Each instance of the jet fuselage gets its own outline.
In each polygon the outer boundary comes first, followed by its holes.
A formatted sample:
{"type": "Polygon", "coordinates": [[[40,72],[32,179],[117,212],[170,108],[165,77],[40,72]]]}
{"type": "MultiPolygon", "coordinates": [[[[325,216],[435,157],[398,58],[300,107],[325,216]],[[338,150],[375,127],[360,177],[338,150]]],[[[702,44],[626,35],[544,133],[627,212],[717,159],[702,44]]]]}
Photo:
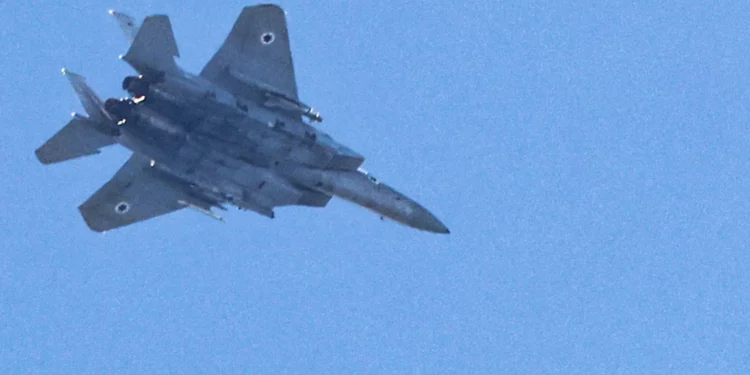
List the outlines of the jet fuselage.
{"type": "Polygon", "coordinates": [[[201,191],[208,191],[239,207],[273,217],[273,211],[267,204],[271,199],[265,195],[264,188],[278,201],[281,194],[289,205],[298,204],[299,191],[318,196],[318,202],[331,194],[362,206],[405,225],[434,232],[446,232],[447,228],[429,212],[414,201],[387,185],[379,182],[358,168],[363,158],[330,139],[328,147],[305,137],[298,137],[277,126],[268,126],[247,117],[234,124],[223,124],[214,117],[191,129],[163,116],[147,106],[147,102],[131,105],[131,111],[120,127],[118,142],[134,151],[153,158],[155,167],[172,176],[195,186],[201,191]]]}

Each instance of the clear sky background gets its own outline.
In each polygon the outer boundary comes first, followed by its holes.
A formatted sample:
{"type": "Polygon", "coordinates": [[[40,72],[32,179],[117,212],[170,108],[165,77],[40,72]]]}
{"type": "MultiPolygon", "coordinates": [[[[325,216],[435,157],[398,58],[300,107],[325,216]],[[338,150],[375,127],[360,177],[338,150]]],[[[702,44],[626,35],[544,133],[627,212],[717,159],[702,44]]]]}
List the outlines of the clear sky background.
{"type": "Polygon", "coordinates": [[[88,230],[76,208],[117,171],[129,153],[118,145],[97,156],[53,166],[41,166],[32,152],[69,120],[70,111],[83,111],[60,68],[83,74],[102,97],[125,96],[119,84],[132,70],[117,58],[128,46],[107,9],[114,8],[138,17],[161,12],[171,17],[185,69],[198,72],[221,44],[245,3],[240,1],[83,1],[71,2],[0,0],[0,181],[0,373],[127,374],[183,373],[544,374],[750,374],[749,123],[750,2],[745,1],[663,2],[461,1],[445,2],[285,1],[300,95],[324,114],[326,132],[366,156],[365,168],[433,211],[453,232],[448,236],[425,233],[378,219],[373,213],[335,198],[326,209],[280,208],[274,221],[249,212],[229,211],[225,225],[190,210],[101,235],[88,230]]]}

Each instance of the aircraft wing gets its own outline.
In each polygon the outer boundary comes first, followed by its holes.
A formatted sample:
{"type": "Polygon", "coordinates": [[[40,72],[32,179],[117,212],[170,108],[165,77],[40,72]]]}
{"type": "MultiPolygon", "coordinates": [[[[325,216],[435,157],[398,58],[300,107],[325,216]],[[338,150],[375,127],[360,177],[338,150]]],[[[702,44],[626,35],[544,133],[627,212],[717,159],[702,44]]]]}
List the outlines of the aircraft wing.
{"type": "Polygon", "coordinates": [[[244,8],[224,43],[200,73],[201,76],[232,91],[236,95],[247,98],[256,97],[258,89],[271,88],[279,93],[296,100],[298,96],[285,15],[282,9],[274,5],[259,5],[244,8]]]}
{"type": "Polygon", "coordinates": [[[101,122],[111,120],[104,109],[103,103],[90,86],[86,83],[86,79],[81,75],[71,72],[64,68],[63,68],[61,73],[66,76],[73,87],[79,99],[90,119],[97,122],[101,122]]]}
{"type": "Polygon", "coordinates": [[[176,211],[186,206],[181,200],[185,198],[185,193],[173,187],[158,175],[149,165],[150,160],[134,153],[130,158],[110,180],[78,208],[88,226],[99,233],[176,211]]]}

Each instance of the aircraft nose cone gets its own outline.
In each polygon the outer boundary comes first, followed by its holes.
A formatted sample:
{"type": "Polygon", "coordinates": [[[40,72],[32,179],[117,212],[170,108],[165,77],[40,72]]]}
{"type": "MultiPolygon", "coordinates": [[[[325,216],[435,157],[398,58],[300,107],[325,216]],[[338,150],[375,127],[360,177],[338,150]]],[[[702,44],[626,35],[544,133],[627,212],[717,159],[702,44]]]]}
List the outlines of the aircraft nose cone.
{"type": "Polygon", "coordinates": [[[426,226],[426,230],[436,233],[445,234],[449,234],[450,230],[439,220],[433,216],[431,215],[432,216],[430,221],[428,221],[426,226]]]}
{"type": "Polygon", "coordinates": [[[417,211],[413,217],[413,223],[415,227],[431,232],[445,234],[449,234],[450,232],[448,228],[438,219],[426,209],[423,208],[417,211]]]}

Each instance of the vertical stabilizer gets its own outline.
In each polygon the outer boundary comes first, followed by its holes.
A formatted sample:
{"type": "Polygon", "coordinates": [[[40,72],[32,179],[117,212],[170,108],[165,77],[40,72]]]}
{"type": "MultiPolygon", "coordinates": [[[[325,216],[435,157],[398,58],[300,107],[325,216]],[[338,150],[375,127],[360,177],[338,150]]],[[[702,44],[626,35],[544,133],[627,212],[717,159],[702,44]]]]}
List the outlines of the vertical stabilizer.
{"type": "Polygon", "coordinates": [[[34,152],[42,164],[56,163],[76,158],[100,153],[100,148],[116,143],[114,136],[116,132],[112,121],[104,110],[102,101],[85,82],[85,78],[63,68],[62,72],[71,83],[89,117],[84,116],[74,113],[70,122],[34,152]]]}
{"type": "Polygon", "coordinates": [[[179,56],[175,38],[172,29],[171,23],[168,17],[164,15],[154,15],[146,18],[138,30],[134,40],[128,52],[121,58],[141,73],[166,72],[174,72],[178,71],[174,58],[179,56]]]}
{"type": "Polygon", "coordinates": [[[116,22],[124,34],[129,43],[133,43],[137,34],[139,30],[139,26],[134,17],[124,13],[113,10],[109,10],[108,13],[115,18],[116,22]]]}
{"type": "Polygon", "coordinates": [[[75,73],[71,72],[64,68],[63,67],[62,71],[73,87],[89,117],[91,119],[95,121],[105,121],[110,119],[104,109],[103,102],[87,84],[84,77],[75,73]]]}

